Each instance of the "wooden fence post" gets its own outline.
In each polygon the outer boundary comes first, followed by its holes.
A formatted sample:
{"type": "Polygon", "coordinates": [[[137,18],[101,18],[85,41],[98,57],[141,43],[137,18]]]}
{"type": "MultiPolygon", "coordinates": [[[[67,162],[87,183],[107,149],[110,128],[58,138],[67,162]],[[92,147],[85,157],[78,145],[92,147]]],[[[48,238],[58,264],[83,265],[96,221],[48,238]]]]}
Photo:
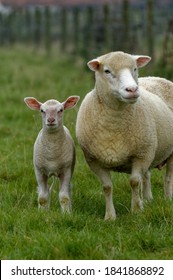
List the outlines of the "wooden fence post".
{"type": "Polygon", "coordinates": [[[36,47],[36,48],[40,46],[41,42],[41,20],[42,16],[39,8],[36,8],[35,11],[35,20],[34,24],[35,22],[34,27],[34,43],[36,47]]]}
{"type": "Polygon", "coordinates": [[[47,54],[50,54],[51,48],[51,15],[49,6],[47,6],[45,7],[44,16],[44,37],[45,47],[47,54]]]}
{"type": "Polygon", "coordinates": [[[154,20],[154,4],[153,0],[147,0],[147,38],[148,52],[148,56],[149,54],[152,58],[153,61],[154,59],[154,34],[153,30],[154,20]]]}
{"type": "Polygon", "coordinates": [[[129,0],[123,0],[122,7],[122,18],[123,28],[122,45],[124,51],[129,51],[129,49],[130,43],[129,45],[130,38],[130,34],[129,30],[130,32],[129,19],[129,0]]]}
{"type": "Polygon", "coordinates": [[[104,24],[104,43],[105,41],[104,45],[105,51],[110,51],[111,49],[111,29],[112,29],[110,17],[110,8],[108,4],[106,4],[103,6],[104,20],[103,18],[104,24]]]}
{"type": "Polygon", "coordinates": [[[73,45],[73,50],[74,54],[78,54],[79,50],[80,36],[79,37],[80,30],[79,25],[80,27],[79,14],[79,8],[77,7],[76,6],[73,10],[73,43],[72,41],[73,45]]]}
{"type": "Polygon", "coordinates": [[[12,12],[8,15],[8,20],[9,36],[9,44],[12,45],[16,42],[16,36],[15,32],[16,34],[15,26],[16,14],[14,11],[12,12]]]}
{"type": "Polygon", "coordinates": [[[66,51],[67,47],[67,12],[66,8],[62,8],[61,13],[61,47],[62,51],[66,51]]]}
{"type": "Polygon", "coordinates": [[[89,8],[88,6],[85,12],[84,25],[83,33],[82,46],[82,47],[81,51],[83,56],[85,60],[88,60],[89,56],[91,52],[92,41],[92,37],[93,19],[93,8],[90,6],[89,8]]]}
{"type": "Polygon", "coordinates": [[[32,21],[33,19],[29,10],[27,8],[25,11],[25,18],[24,22],[25,26],[25,30],[24,41],[27,43],[31,43],[32,41],[32,21]]]}
{"type": "Polygon", "coordinates": [[[0,45],[3,45],[3,17],[1,13],[0,14],[0,45]]]}

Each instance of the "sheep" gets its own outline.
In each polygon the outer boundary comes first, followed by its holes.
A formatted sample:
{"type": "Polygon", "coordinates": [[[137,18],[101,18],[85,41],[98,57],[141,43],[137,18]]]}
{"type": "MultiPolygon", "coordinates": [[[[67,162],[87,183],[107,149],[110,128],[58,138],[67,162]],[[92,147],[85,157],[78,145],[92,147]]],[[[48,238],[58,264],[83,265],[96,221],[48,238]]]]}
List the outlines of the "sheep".
{"type": "MultiPolygon", "coordinates": [[[[150,91],[154,94],[158,95],[167,105],[173,112],[173,83],[170,81],[164,78],[156,77],[144,77],[138,79],[139,85],[141,87],[143,87],[148,90],[147,91],[151,92],[150,91]],[[158,88],[157,89],[157,90],[154,89],[158,88]]],[[[166,160],[157,166],[157,167],[160,171],[162,169],[165,164],[166,164],[167,160],[166,160]]]]}
{"type": "Polygon", "coordinates": [[[48,183],[48,178],[53,175],[54,177],[58,177],[60,181],[59,199],[61,207],[62,212],[66,212],[70,213],[72,208],[71,203],[71,187],[70,183],[74,169],[75,161],[75,148],[74,143],[69,131],[63,124],[63,111],[70,108],[73,108],[79,100],[79,96],[69,96],[67,100],[61,103],[55,99],[48,100],[44,103],[39,102],[38,100],[33,97],[28,97],[24,98],[24,101],[29,108],[35,110],[41,111],[42,119],[42,128],[37,137],[34,146],[33,160],[36,179],[38,184],[38,208],[49,208],[51,188],[49,188],[48,183]]]}
{"type": "MultiPolygon", "coordinates": [[[[167,164],[164,187],[165,197],[172,198],[173,164],[173,113],[165,101],[153,92],[158,90],[156,86],[150,93],[144,86],[138,85],[138,68],[145,66],[152,59],[148,56],[138,55],[132,55],[122,52],[111,52],[88,62],[88,67],[95,72],[95,86],[93,90],[86,95],[80,106],[77,117],[76,126],[76,134],[78,142],[82,149],[86,160],[90,168],[100,180],[102,184],[106,202],[105,220],[110,219],[115,221],[116,213],[113,202],[113,186],[110,175],[110,171],[130,173],[130,184],[132,192],[131,207],[132,213],[143,208],[143,199],[147,200],[151,200],[152,196],[150,180],[150,169],[156,167],[166,162],[167,164]],[[140,185],[142,188],[142,195],[140,195],[140,185]]],[[[172,87],[170,87],[169,95],[173,94],[172,87]]]]}
{"type": "Polygon", "coordinates": [[[146,89],[150,92],[150,91],[154,94],[158,95],[167,105],[173,112],[173,83],[170,81],[164,78],[156,77],[141,77],[143,78],[139,78],[139,83],[140,87],[144,87],[146,89]],[[158,88],[157,89],[157,90],[154,89],[158,88]]]}

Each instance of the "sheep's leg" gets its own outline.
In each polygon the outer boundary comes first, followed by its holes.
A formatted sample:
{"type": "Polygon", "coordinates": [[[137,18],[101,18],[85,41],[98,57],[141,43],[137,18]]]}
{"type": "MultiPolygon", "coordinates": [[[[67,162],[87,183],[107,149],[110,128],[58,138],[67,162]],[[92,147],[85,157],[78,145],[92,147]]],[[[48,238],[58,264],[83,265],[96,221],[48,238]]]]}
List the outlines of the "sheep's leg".
{"type": "Polygon", "coordinates": [[[44,174],[43,174],[38,170],[37,169],[35,173],[38,185],[38,207],[41,208],[49,208],[50,201],[49,200],[49,193],[48,182],[47,184],[48,180],[48,177],[44,174]]]}
{"type": "Polygon", "coordinates": [[[69,169],[64,172],[60,177],[60,182],[59,199],[60,203],[62,212],[64,213],[65,212],[70,213],[71,211],[72,206],[71,203],[71,188],[70,181],[72,176],[70,167],[69,169]]]}
{"type": "Polygon", "coordinates": [[[110,177],[110,173],[108,170],[104,169],[101,167],[95,162],[92,162],[88,161],[89,165],[92,171],[97,175],[101,182],[103,186],[103,189],[106,201],[106,205],[105,220],[115,220],[116,218],[116,214],[115,209],[113,203],[113,197],[112,195],[113,191],[113,187],[112,182],[110,177]]]}
{"type": "Polygon", "coordinates": [[[142,178],[141,173],[138,167],[136,164],[132,166],[132,171],[130,179],[130,185],[132,190],[132,194],[131,207],[132,212],[134,212],[139,209],[142,209],[143,207],[143,203],[140,197],[140,187],[142,182],[142,178]]]}
{"type": "Polygon", "coordinates": [[[142,180],[142,189],[143,199],[148,200],[148,201],[153,199],[151,188],[150,173],[150,171],[148,171],[143,175],[142,180]]]}
{"type": "Polygon", "coordinates": [[[166,172],[165,179],[164,188],[165,198],[170,198],[170,199],[172,198],[173,190],[172,188],[173,184],[173,154],[172,154],[167,161],[166,168],[166,172]]]}

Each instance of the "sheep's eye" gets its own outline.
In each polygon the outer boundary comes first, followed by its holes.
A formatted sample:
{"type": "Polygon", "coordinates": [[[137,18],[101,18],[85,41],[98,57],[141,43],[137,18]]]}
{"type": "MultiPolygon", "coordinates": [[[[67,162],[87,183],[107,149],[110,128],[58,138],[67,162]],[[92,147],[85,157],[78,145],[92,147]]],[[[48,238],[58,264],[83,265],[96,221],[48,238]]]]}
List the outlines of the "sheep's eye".
{"type": "Polygon", "coordinates": [[[58,113],[63,112],[63,109],[60,109],[58,112],[58,113]]]}
{"type": "Polygon", "coordinates": [[[134,68],[134,72],[136,72],[137,68],[134,68]]]}
{"type": "Polygon", "coordinates": [[[111,73],[107,68],[104,72],[107,74],[110,74],[111,73]]]}
{"type": "Polygon", "coordinates": [[[45,113],[46,112],[42,109],[41,108],[41,113],[45,113]]]}

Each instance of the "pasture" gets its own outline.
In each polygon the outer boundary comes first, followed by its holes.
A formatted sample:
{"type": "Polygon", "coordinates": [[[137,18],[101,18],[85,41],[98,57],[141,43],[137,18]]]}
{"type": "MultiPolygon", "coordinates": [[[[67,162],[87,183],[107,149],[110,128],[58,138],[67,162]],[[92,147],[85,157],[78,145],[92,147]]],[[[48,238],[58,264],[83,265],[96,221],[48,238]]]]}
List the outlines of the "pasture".
{"type": "MultiPolygon", "coordinates": [[[[152,183],[154,200],[150,203],[146,204],[144,210],[135,214],[131,214],[130,210],[131,192],[128,180],[128,175],[113,173],[114,191],[114,202],[117,215],[116,222],[104,222],[105,202],[99,181],[90,171],[84,159],[82,152],[77,143],[75,135],[75,122],[78,109],[84,96],[94,85],[93,74],[86,70],[85,64],[80,60],[54,53],[49,57],[40,51],[34,53],[30,48],[15,47],[14,49],[0,48],[0,207],[1,211],[0,218],[0,259],[47,259],[82,259],[107,259],[172,259],[173,255],[173,201],[164,201],[163,186],[164,171],[152,170],[152,183]],[[29,110],[23,102],[24,97],[33,96],[42,101],[53,98],[63,101],[70,95],[80,95],[81,99],[75,108],[64,113],[64,124],[69,128],[76,145],[77,158],[73,181],[73,190],[72,195],[73,211],[72,215],[62,215],[57,197],[58,189],[58,181],[52,196],[50,211],[38,211],[37,203],[36,181],[32,161],[33,145],[38,132],[41,127],[41,119],[38,112],[29,110]]],[[[154,75],[151,68],[148,75],[154,75]]]]}

